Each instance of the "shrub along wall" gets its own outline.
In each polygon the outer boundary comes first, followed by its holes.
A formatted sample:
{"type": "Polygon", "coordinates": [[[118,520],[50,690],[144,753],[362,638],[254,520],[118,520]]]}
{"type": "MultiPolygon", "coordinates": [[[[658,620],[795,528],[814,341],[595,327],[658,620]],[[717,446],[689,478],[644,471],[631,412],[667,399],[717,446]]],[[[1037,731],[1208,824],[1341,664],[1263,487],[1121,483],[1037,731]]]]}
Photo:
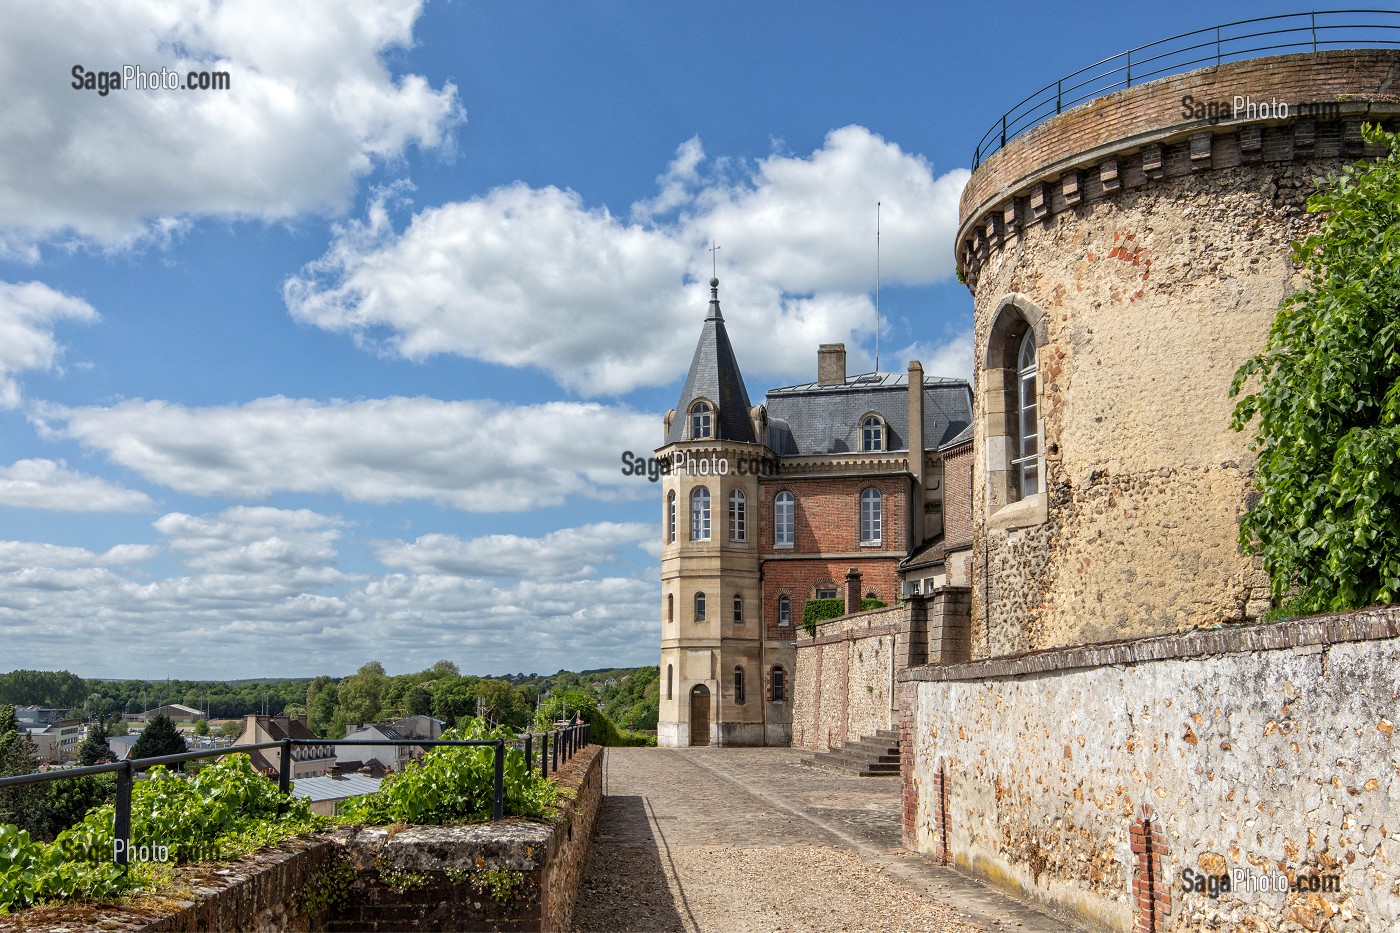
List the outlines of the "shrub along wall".
{"type": "Polygon", "coordinates": [[[602,793],[601,747],[589,746],[552,776],[560,790],[558,815],[548,823],[513,819],[492,823],[407,828],[397,832],[391,827],[341,828],[320,837],[296,840],[227,865],[188,865],[176,870],[162,897],[144,897],[116,908],[72,904],[36,908],[0,919],[0,933],[59,927],[141,931],[248,930],[549,930],[570,928],[578,881],[602,793]]]}

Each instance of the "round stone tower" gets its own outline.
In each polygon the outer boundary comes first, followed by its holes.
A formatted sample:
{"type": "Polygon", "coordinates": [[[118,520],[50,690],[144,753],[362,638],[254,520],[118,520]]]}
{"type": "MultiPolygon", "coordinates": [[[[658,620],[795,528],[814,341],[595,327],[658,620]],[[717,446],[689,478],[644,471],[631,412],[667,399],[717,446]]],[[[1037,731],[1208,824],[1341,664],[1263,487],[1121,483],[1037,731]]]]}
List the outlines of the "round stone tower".
{"type": "Polygon", "coordinates": [[[1345,49],[1221,64],[1119,91],[1075,107],[1010,140],[975,169],[961,199],[957,266],[975,298],[975,421],[973,657],[982,657],[1170,632],[1256,618],[1269,608],[1266,578],[1237,545],[1238,520],[1249,500],[1253,461],[1248,435],[1230,430],[1229,386],[1236,369],[1261,347],[1281,300],[1301,284],[1289,245],[1314,230],[1317,218],[1304,210],[1317,179],[1367,155],[1360,128],[1368,120],[1393,128],[1400,111],[1400,51],[1345,49]]]}

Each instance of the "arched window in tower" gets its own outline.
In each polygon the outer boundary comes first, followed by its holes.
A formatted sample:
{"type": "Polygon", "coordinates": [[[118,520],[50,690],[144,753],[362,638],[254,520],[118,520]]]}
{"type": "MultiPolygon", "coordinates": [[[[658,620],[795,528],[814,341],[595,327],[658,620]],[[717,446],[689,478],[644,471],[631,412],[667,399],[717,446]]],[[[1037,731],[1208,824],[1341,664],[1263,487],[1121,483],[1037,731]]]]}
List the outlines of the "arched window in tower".
{"type": "Polygon", "coordinates": [[[696,592],[694,599],[694,619],[697,623],[705,621],[706,615],[706,595],[702,592],[696,592]]]}
{"type": "Polygon", "coordinates": [[[778,624],[781,626],[789,626],[791,623],[791,602],[788,595],[784,594],[779,596],[778,601],[778,624]]]}
{"type": "Polygon", "coordinates": [[[674,594],[667,594],[666,605],[666,621],[668,624],[674,622],[674,594]]]}
{"type": "Polygon", "coordinates": [[[774,666],[771,670],[771,699],[775,702],[781,702],[786,700],[787,693],[786,672],[782,666],[774,666]]]}
{"type": "Polygon", "coordinates": [[[691,541],[710,541],[711,524],[710,517],[710,495],[706,487],[696,487],[691,494],[691,541]]]}
{"type": "Polygon", "coordinates": [[[690,439],[703,439],[712,437],[713,425],[713,408],[709,402],[701,400],[696,402],[692,407],[690,414],[690,439]]]}
{"type": "Polygon", "coordinates": [[[676,539],[677,527],[677,508],[676,493],[673,491],[668,494],[667,501],[667,543],[674,543],[676,539]]]}
{"type": "Polygon", "coordinates": [[[728,499],[728,512],[729,540],[736,542],[746,542],[747,531],[746,497],[743,492],[737,489],[730,492],[728,499]]]}
{"type": "Polygon", "coordinates": [[[743,598],[741,594],[735,593],[733,599],[733,620],[735,624],[742,624],[743,620],[743,598]]]}
{"type": "Polygon", "coordinates": [[[872,414],[863,419],[861,427],[861,450],[868,452],[878,452],[885,450],[884,435],[884,423],[880,417],[872,414]]]}
{"type": "Polygon", "coordinates": [[[1017,362],[1017,456],[1013,459],[1012,464],[1017,473],[1020,495],[1024,498],[1037,494],[1040,488],[1038,464],[1039,444],[1037,410],[1037,356],[1034,336],[1029,330],[1022,339],[1017,362]]]}
{"type": "Polygon", "coordinates": [[[880,491],[874,488],[867,488],[862,492],[860,502],[860,544],[865,545],[877,545],[881,543],[882,527],[882,497],[880,491]]]}
{"type": "Polygon", "coordinates": [[[774,507],[774,546],[780,548],[789,548],[794,546],[795,528],[794,516],[795,512],[795,501],[792,492],[783,491],[776,496],[774,507]]]}
{"type": "Polygon", "coordinates": [[[736,667],[734,671],[734,700],[736,704],[743,704],[745,701],[745,693],[744,672],[742,667],[736,667]]]}
{"type": "Polygon", "coordinates": [[[673,665],[669,664],[667,665],[666,698],[669,700],[673,698],[673,665]]]}

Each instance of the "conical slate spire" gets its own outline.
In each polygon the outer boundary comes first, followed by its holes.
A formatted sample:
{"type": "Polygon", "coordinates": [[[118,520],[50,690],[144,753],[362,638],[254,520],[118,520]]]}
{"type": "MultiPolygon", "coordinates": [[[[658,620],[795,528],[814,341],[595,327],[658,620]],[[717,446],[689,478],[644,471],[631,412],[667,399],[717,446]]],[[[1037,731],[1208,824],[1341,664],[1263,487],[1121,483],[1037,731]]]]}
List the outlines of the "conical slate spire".
{"type": "Polygon", "coordinates": [[[711,278],[711,297],[707,314],[677,408],[677,414],[666,437],[667,444],[688,439],[689,415],[695,402],[703,399],[716,408],[713,419],[712,439],[751,442],[756,442],[750,415],[750,402],[738,364],[724,324],[718,296],[719,278],[711,278]]]}

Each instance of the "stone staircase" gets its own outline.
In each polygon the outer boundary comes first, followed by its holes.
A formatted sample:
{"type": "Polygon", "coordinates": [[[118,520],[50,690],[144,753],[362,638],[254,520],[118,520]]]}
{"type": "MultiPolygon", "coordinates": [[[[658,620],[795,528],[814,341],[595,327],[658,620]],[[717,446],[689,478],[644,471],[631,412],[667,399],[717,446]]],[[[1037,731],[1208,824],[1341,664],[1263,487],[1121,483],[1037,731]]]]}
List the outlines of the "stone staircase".
{"type": "Polygon", "coordinates": [[[814,755],[810,758],[800,759],[799,763],[806,766],[864,777],[898,777],[900,773],[900,743],[898,730],[878,730],[875,736],[865,737],[814,755]]]}

